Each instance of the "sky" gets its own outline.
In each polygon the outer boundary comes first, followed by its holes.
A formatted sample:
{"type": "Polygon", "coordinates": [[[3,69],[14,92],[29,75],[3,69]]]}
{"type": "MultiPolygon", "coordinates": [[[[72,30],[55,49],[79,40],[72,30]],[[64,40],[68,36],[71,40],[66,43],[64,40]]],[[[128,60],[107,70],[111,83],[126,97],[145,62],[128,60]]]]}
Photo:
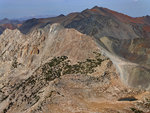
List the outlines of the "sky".
{"type": "Polygon", "coordinates": [[[95,6],[103,7],[111,9],[128,15],[133,17],[137,17],[141,16],[150,15],[150,0],[0,0],[0,19],[4,18],[15,19],[25,17],[44,16],[56,16],[62,14],[66,15],[72,12],[79,12],[85,9],[94,7],[95,6]]]}

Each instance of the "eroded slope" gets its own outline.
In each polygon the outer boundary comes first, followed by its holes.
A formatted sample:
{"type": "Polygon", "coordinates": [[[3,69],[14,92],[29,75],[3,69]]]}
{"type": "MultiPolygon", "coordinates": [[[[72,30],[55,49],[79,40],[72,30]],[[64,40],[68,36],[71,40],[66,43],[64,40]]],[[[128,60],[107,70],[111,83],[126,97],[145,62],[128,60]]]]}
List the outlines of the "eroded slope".
{"type": "Polygon", "coordinates": [[[138,110],[146,112],[149,112],[150,110],[146,105],[150,105],[146,99],[149,99],[148,95],[149,93],[141,90],[133,89],[127,87],[123,85],[117,72],[114,66],[111,61],[100,53],[100,48],[96,44],[92,37],[84,35],[77,31],[73,29],[65,29],[57,23],[52,25],[48,25],[42,29],[35,30],[28,35],[24,35],[17,30],[6,30],[0,37],[0,49],[1,53],[0,58],[0,112],[5,113],[64,113],[68,113],[83,112],[87,113],[94,112],[102,112],[104,113],[109,112],[111,113],[116,112],[120,112],[129,113],[138,110]],[[121,98],[134,98],[138,99],[132,102],[128,101],[127,102],[117,101],[121,98]]]}

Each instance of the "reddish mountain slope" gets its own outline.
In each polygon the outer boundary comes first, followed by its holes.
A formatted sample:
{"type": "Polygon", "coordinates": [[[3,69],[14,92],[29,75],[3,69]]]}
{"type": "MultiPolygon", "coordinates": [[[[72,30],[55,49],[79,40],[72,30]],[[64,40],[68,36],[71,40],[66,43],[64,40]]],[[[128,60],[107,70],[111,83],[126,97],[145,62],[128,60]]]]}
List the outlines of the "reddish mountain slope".
{"type": "Polygon", "coordinates": [[[19,29],[20,29],[22,33],[27,33],[31,31],[36,28],[40,28],[46,26],[47,24],[58,23],[59,23],[68,28],[74,28],[83,33],[97,37],[108,36],[115,37],[119,39],[122,38],[132,39],[133,38],[146,38],[150,37],[149,30],[146,30],[149,28],[150,24],[150,17],[148,16],[135,18],[113,11],[109,9],[95,6],[91,9],[87,9],[79,13],[73,13],[66,15],[67,16],[61,15],[56,17],[50,18],[36,19],[32,19],[25,21],[19,29]]]}

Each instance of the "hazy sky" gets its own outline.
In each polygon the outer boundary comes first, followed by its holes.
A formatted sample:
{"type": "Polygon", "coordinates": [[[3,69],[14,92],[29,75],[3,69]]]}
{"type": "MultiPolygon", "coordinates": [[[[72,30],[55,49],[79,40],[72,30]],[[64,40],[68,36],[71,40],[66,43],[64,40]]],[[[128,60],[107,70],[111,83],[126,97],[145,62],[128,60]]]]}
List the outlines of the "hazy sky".
{"type": "Polygon", "coordinates": [[[95,6],[95,5],[108,8],[113,10],[127,14],[134,17],[141,16],[150,15],[150,0],[0,0],[0,19],[3,18],[7,17],[8,18],[16,18],[32,16],[47,15],[52,15],[67,14],[71,12],[78,12],[83,10],[87,8],[91,8],[95,6]]]}

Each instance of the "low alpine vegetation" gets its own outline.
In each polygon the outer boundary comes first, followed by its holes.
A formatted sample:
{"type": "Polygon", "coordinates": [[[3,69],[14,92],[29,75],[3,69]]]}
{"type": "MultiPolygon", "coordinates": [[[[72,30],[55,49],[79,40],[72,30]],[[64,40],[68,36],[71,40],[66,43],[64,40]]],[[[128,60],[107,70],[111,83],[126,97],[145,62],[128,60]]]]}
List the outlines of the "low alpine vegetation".
{"type": "Polygon", "coordinates": [[[42,68],[42,72],[45,77],[46,80],[49,81],[56,79],[54,78],[58,78],[62,75],[69,74],[86,74],[84,75],[90,74],[94,72],[95,72],[95,68],[101,65],[101,62],[105,61],[103,60],[105,59],[101,59],[101,54],[99,53],[94,52],[95,56],[95,58],[93,59],[86,59],[86,61],[81,62],[77,62],[77,63],[72,65],[68,59],[68,57],[67,56],[55,57],[49,62],[45,64],[42,68]]]}

